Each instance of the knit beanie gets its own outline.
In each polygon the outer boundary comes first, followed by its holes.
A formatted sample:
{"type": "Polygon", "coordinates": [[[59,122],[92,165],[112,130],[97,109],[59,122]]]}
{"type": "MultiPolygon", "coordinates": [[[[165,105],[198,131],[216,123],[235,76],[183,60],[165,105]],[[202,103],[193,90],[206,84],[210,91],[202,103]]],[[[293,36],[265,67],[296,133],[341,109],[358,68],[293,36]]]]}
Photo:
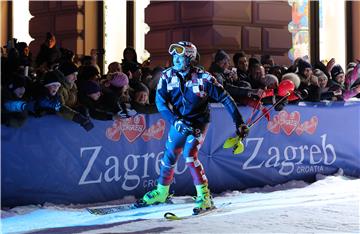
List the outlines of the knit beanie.
{"type": "Polygon", "coordinates": [[[120,88],[124,86],[129,84],[129,80],[126,74],[125,74],[121,72],[118,72],[111,74],[110,79],[110,84],[115,87],[120,88]]]}
{"type": "Polygon", "coordinates": [[[63,77],[63,76],[59,71],[55,70],[47,72],[44,76],[43,82],[43,86],[47,87],[53,85],[61,85],[60,81],[63,77]]]}
{"type": "Polygon", "coordinates": [[[308,68],[312,68],[311,64],[304,60],[300,59],[298,63],[298,67],[299,71],[300,74],[304,74],[305,69],[308,68]]]}
{"type": "Polygon", "coordinates": [[[224,60],[226,58],[230,59],[229,55],[223,50],[218,50],[215,55],[214,61],[216,62],[214,63],[224,60]]]}
{"type": "Polygon", "coordinates": [[[100,73],[98,69],[95,66],[91,65],[87,65],[89,66],[84,66],[80,67],[79,75],[78,76],[79,80],[91,80],[89,79],[99,75],[100,73]]]}
{"type": "Polygon", "coordinates": [[[136,82],[132,87],[133,88],[135,93],[138,92],[145,92],[149,94],[149,90],[147,86],[144,84],[140,82],[136,82]]]}
{"type": "Polygon", "coordinates": [[[332,79],[335,79],[338,75],[343,74],[344,74],[344,72],[342,68],[339,64],[335,65],[334,65],[331,71],[331,75],[332,79]]]}
{"type": "Polygon", "coordinates": [[[68,62],[61,64],[58,69],[65,75],[63,76],[67,76],[73,73],[74,73],[78,72],[78,68],[77,67],[74,63],[68,62]]]}
{"type": "Polygon", "coordinates": [[[84,84],[83,89],[85,94],[88,95],[99,92],[101,91],[100,87],[98,83],[93,81],[86,81],[84,84]]]}

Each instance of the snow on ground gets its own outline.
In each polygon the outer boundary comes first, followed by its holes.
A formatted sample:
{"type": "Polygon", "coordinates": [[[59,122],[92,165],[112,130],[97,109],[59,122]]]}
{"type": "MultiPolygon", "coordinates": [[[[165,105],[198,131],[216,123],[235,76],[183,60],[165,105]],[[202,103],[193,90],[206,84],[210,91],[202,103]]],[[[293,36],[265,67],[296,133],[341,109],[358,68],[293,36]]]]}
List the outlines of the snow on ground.
{"type": "Polygon", "coordinates": [[[224,203],[230,202],[232,203],[206,215],[178,221],[166,221],[163,217],[164,213],[170,211],[180,216],[192,214],[193,204],[190,197],[177,197],[173,200],[177,204],[148,207],[102,216],[93,215],[84,210],[82,206],[57,206],[53,205],[17,207],[7,211],[2,211],[2,233],[134,233],[360,233],[360,217],[359,213],[360,201],[360,179],[351,179],[344,176],[320,177],[321,179],[309,185],[301,181],[293,181],[281,186],[272,187],[268,186],[261,189],[251,189],[241,192],[236,191],[224,193],[214,198],[215,205],[220,206],[224,203]]]}

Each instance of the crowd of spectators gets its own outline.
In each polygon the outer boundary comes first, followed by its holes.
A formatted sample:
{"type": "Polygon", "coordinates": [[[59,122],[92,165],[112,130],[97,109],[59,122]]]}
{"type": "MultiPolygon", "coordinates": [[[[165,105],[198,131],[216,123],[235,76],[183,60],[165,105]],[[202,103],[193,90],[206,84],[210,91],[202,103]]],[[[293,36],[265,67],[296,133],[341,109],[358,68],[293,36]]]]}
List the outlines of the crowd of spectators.
{"type": "MultiPolygon", "coordinates": [[[[27,44],[14,39],[1,49],[1,69],[2,109],[1,118],[2,124],[13,127],[19,127],[23,125],[29,115],[39,117],[50,114],[54,114],[78,124],[87,131],[91,130],[94,126],[92,119],[103,120],[108,120],[131,117],[138,113],[156,113],[155,97],[157,84],[164,68],[159,66],[150,69],[149,62],[142,64],[138,62],[136,51],[128,46],[123,52],[123,60],[111,62],[108,66],[108,72],[103,76],[97,63],[98,50],[91,50],[90,54],[78,59],[73,52],[65,48],[59,48],[56,43],[56,37],[51,33],[47,33],[46,38],[34,60],[27,44]]],[[[276,102],[276,89],[280,82],[287,79],[291,80],[295,85],[298,98],[289,102],[307,101],[318,102],[323,100],[338,101],[348,100],[353,97],[359,97],[360,91],[360,68],[359,61],[349,63],[345,70],[332,59],[326,63],[318,61],[312,64],[305,58],[297,58],[290,67],[278,65],[270,55],[264,55],[260,58],[250,57],[241,51],[233,55],[231,67],[231,57],[223,50],[218,50],[210,67],[206,68],[239,104],[253,106],[260,98],[266,105],[276,102]],[[265,90],[275,90],[271,96],[264,97],[265,90]]],[[[201,67],[200,54],[194,64],[201,67]]]]}

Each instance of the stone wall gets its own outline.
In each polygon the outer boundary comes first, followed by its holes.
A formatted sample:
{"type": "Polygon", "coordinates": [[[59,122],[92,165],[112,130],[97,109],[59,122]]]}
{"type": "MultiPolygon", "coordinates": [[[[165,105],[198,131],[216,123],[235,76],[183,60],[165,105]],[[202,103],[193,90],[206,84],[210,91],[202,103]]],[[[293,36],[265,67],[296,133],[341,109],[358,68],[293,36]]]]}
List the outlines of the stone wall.
{"type": "Polygon", "coordinates": [[[288,24],[291,20],[291,8],[287,2],[246,1],[229,2],[219,1],[197,1],[193,2],[189,1],[177,2],[173,1],[165,2],[157,2],[155,1],[150,3],[145,12],[145,21],[150,26],[150,30],[146,36],[145,47],[151,54],[152,65],[166,65],[170,63],[170,57],[167,52],[168,47],[171,43],[182,40],[188,40],[194,43],[197,47],[201,56],[201,62],[205,67],[209,67],[215,52],[220,48],[225,50],[231,55],[237,51],[242,50],[251,55],[271,54],[277,63],[284,64],[289,64],[290,62],[287,56],[288,51],[291,47],[291,35],[288,30],[288,24]]]}
{"type": "Polygon", "coordinates": [[[84,17],[83,10],[84,2],[80,1],[30,1],[29,8],[31,15],[35,16],[29,22],[29,29],[30,36],[36,39],[30,44],[30,48],[36,56],[41,44],[45,41],[46,32],[51,32],[55,34],[57,41],[57,45],[72,50],[77,54],[83,54],[84,50],[82,44],[84,44],[84,25],[83,21],[84,17]]]}

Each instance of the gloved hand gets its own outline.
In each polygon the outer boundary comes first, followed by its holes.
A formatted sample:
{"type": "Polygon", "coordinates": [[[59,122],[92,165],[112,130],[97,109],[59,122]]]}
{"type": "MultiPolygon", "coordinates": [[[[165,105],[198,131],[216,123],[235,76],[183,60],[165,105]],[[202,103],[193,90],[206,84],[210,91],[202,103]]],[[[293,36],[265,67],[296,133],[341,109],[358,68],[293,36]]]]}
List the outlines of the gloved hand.
{"type": "Polygon", "coordinates": [[[117,115],[121,118],[129,118],[136,115],[138,113],[135,110],[131,109],[123,109],[119,111],[118,110],[117,115]]]}
{"type": "Polygon", "coordinates": [[[118,110],[117,115],[121,118],[129,118],[134,116],[138,114],[137,113],[134,109],[131,109],[130,105],[126,105],[128,104],[122,102],[118,102],[119,112],[118,110]]]}
{"type": "Polygon", "coordinates": [[[11,100],[13,101],[8,101],[3,104],[5,110],[9,112],[22,112],[24,111],[26,106],[26,102],[24,101],[19,100],[17,101],[11,100]]]}
{"type": "Polygon", "coordinates": [[[182,134],[185,135],[193,134],[194,132],[194,130],[192,126],[190,126],[183,121],[182,119],[178,119],[173,123],[175,124],[173,124],[176,130],[182,134]]]}
{"type": "MultiPolygon", "coordinates": [[[[288,101],[286,97],[285,99],[274,107],[274,108],[276,111],[280,111],[284,109],[282,108],[286,107],[284,106],[288,104],[288,101]]],[[[277,97],[276,100],[277,98],[276,103],[279,99],[280,100],[281,97],[277,97]]]]}
{"type": "Polygon", "coordinates": [[[302,89],[300,90],[295,90],[294,92],[297,97],[299,97],[299,99],[303,100],[307,98],[309,95],[309,91],[306,89],[302,89]]]}
{"type": "Polygon", "coordinates": [[[60,101],[56,100],[51,100],[47,98],[44,98],[38,101],[38,107],[41,109],[49,109],[54,111],[57,112],[60,110],[61,106],[62,106],[60,101]]]}
{"type": "Polygon", "coordinates": [[[248,135],[250,130],[249,127],[245,124],[241,124],[241,125],[237,127],[236,134],[242,139],[244,139],[248,135]]]}
{"type": "Polygon", "coordinates": [[[90,131],[94,126],[90,119],[89,118],[84,116],[79,113],[75,114],[72,120],[73,121],[80,124],[86,131],[90,131]]]}

